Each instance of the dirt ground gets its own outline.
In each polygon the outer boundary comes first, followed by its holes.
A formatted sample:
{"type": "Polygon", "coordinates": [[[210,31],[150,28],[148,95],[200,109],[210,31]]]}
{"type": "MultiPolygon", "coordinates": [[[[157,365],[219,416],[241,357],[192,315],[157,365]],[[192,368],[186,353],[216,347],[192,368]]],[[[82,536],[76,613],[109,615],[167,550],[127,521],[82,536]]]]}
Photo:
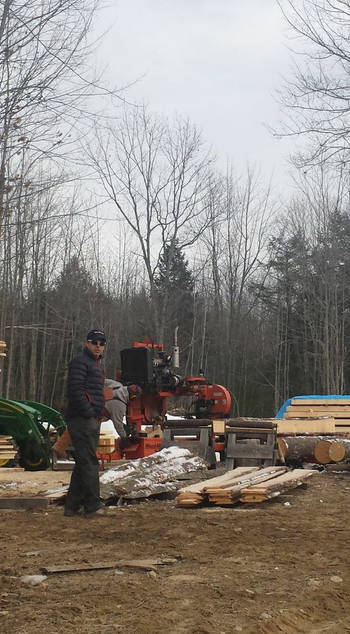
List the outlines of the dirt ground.
{"type": "MultiPolygon", "coordinates": [[[[178,509],[173,501],[149,501],[110,509],[106,517],[90,520],[81,517],[65,518],[60,507],[52,506],[46,511],[0,511],[0,634],[166,634],[229,634],[237,632],[248,634],[341,634],[350,632],[350,564],[349,543],[350,473],[319,473],[312,478],[307,486],[263,504],[218,508],[178,509]],[[180,556],[182,560],[155,573],[107,570],[51,575],[41,585],[26,587],[18,578],[23,575],[39,574],[41,566],[70,564],[85,562],[116,562],[120,559],[147,558],[161,555],[180,556]]],[[[0,482],[29,479],[39,489],[69,481],[69,473],[59,472],[31,473],[9,475],[0,473],[0,482]]]]}

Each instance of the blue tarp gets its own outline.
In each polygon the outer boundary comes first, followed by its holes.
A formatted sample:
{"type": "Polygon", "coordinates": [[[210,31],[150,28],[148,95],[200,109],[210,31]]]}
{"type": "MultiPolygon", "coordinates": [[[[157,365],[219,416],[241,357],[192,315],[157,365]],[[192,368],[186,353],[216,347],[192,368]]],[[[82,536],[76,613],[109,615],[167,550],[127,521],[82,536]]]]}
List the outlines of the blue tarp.
{"type": "Polygon", "coordinates": [[[291,401],[298,400],[302,401],[303,400],[309,400],[314,399],[312,400],[325,399],[336,399],[340,401],[344,399],[350,399],[350,395],[330,395],[310,395],[296,396],[286,400],[274,418],[278,419],[282,419],[286,411],[288,406],[291,405],[291,401]]]}

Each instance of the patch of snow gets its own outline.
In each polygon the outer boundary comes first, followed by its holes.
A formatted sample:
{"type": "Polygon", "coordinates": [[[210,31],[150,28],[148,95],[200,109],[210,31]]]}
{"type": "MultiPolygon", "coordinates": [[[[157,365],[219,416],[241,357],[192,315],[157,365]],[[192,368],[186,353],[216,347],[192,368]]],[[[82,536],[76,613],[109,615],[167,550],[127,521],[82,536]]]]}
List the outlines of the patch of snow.
{"type": "Polygon", "coordinates": [[[101,431],[107,431],[112,436],[116,438],[119,438],[119,434],[116,431],[113,424],[112,420],[108,419],[110,420],[104,421],[102,422],[100,427],[101,431]]]}

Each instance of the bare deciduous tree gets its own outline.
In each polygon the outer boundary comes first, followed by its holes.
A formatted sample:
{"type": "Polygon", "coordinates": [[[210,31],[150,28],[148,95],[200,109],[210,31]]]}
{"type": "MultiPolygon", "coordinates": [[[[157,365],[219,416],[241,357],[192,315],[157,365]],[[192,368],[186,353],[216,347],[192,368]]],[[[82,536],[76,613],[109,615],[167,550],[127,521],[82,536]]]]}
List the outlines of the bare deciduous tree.
{"type": "MultiPolygon", "coordinates": [[[[136,108],[125,111],[118,124],[108,129],[107,134],[100,130],[96,132],[96,143],[86,147],[90,163],[94,168],[99,182],[104,189],[106,200],[114,204],[118,215],[131,229],[136,239],[146,269],[154,311],[155,334],[159,339],[163,339],[165,323],[165,312],[159,310],[154,280],[160,256],[166,248],[175,251],[175,245],[183,249],[194,243],[210,221],[209,213],[208,194],[212,185],[212,171],[213,159],[205,148],[201,136],[194,126],[178,118],[172,127],[163,118],[149,113],[145,107],[136,108]]],[[[169,267],[173,260],[168,257],[169,267]]],[[[163,302],[166,311],[167,303],[163,302]]]]}
{"type": "Polygon", "coordinates": [[[304,135],[308,141],[308,147],[296,156],[297,166],[307,166],[327,161],[341,163],[349,161],[350,137],[350,44],[348,35],[350,20],[350,0],[277,0],[283,14],[291,29],[292,39],[292,47],[295,51],[294,62],[294,75],[279,92],[280,101],[286,110],[286,116],[282,131],[286,135],[304,135]]]}

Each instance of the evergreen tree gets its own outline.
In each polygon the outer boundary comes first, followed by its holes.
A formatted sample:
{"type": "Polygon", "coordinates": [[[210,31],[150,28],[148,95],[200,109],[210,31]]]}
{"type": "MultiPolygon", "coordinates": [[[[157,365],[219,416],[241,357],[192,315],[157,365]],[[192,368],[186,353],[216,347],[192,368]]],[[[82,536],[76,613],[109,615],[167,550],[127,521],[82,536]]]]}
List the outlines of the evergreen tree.
{"type": "Polygon", "coordinates": [[[162,342],[168,350],[173,343],[175,327],[179,326],[179,331],[178,338],[180,349],[184,350],[188,348],[190,344],[193,322],[194,282],[193,275],[189,268],[189,263],[176,240],[175,243],[167,244],[159,260],[158,269],[155,278],[155,286],[160,309],[159,311],[162,316],[162,342]]]}

